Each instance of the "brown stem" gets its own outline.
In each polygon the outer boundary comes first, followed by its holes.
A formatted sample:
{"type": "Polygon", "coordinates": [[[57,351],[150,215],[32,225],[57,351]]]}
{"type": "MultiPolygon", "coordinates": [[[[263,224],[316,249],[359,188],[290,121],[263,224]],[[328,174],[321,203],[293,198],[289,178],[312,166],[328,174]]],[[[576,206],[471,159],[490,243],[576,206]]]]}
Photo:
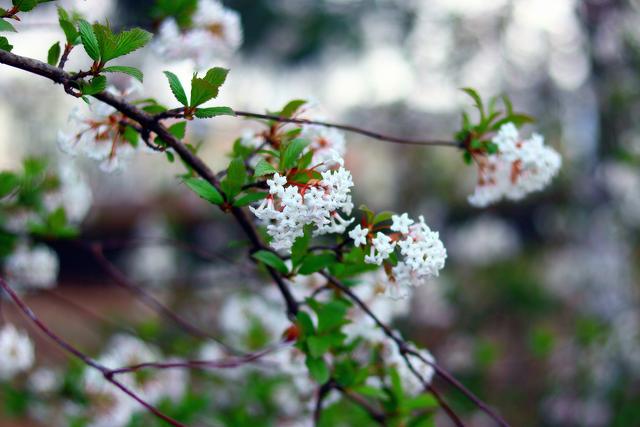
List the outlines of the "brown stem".
{"type": "Polygon", "coordinates": [[[74,45],[67,43],[66,42],[64,50],[61,56],[60,60],[58,64],[58,68],[62,70],[65,66],[70,54],[74,47],[74,45]]]}
{"type": "Polygon", "coordinates": [[[49,329],[13,290],[1,276],[0,278],[0,287],[4,290],[23,313],[37,328],[60,347],[83,362],[90,367],[97,370],[102,373],[105,379],[135,400],[153,414],[174,427],[186,427],[186,426],[161,412],[151,404],[145,401],[132,391],[121,383],[113,378],[109,373],[109,369],[95,361],[49,329]]]}

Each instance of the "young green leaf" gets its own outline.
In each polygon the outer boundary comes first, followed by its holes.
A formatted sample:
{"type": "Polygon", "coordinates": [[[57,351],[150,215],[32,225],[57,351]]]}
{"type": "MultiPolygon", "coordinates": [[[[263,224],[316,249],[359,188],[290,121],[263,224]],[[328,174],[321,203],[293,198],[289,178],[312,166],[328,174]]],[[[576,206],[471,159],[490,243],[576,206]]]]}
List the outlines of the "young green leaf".
{"type": "Polygon", "coordinates": [[[0,50],[10,51],[13,49],[13,45],[11,45],[5,37],[0,37],[0,50]]]}
{"type": "Polygon", "coordinates": [[[219,91],[217,86],[214,86],[204,79],[198,78],[194,75],[191,82],[191,96],[190,107],[196,107],[208,101],[217,97],[219,91]]]}
{"type": "Polygon", "coordinates": [[[169,83],[171,91],[176,99],[184,106],[188,106],[189,104],[183,87],[181,83],[176,75],[168,71],[164,71],[169,83]]]}
{"type": "Polygon", "coordinates": [[[233,205],[237,207],[242,207],[266,198],[269,194],[265,192],[254,192],[252,193],[248,193],[241,197],[236,200],[233,205]]]}
{"type": "Polygon", "coordinates": [[[318,383],[323,384],[328,380],[330,375],[329,370],[325,362],[322,358],[314,358],[309,355],[306,359],[306,365],[311,375],[318,383]]]}
{"type": "Polygon", "coordinates": [[[89,57],[95,61],[100,61],[100,51],[98,41],[96,35],[92,26],[88,22],[84,20],[79,20],[78,25],[81,40],[84,48],[89,57]]]}
{"type": "Polygon", "coordinates": [[[187,186],[199,196],[204,199],[214,204],[220,205],[224,202],[224,198],[216,188],[205,180],[197,178],[187,178],[183,181],[187,186]]]}
{"type": "Polygon", "coordinates": [[[215,67],[209,70],[208,70],[204,78],[205,81],[218,88],[223,85],[226,80],[229,70],[224,68],[219,67],[215,67]]]}
{"type": "Polygon", "coordinates": [[[288,268],[284,262],[279,256],[272,252],[267,250],[262,250],[255,252],[252,256],[259,261],[265,264],[279,272],[283,274],[288,274],[288,268]]]}
{"type": "Polygon", "coordinates": [[[89,83],[83,84],[81,86],[81,90],[83,95],[93,95],[102,92],[106,89],[107,82],[106,77],[101,75],[97,75],[90,80],[89,83]]]}
{"type": "Polygon", "coordinates": [[[3,19],[0,19],[0,32],[17,32],[13,25],[7,21],[3,19]]]}
{"type": "Polygon", "coordinates": [[[18,177],[14,173],[8,172],[0,172],[0,198],[4,197],[8,195],[14,191],[19,185],[20,181],[18,177]]]}
{"type": "Polygon", "coordinates": [[[220,185],[231,200],[234,197],[240,192],[248,177],[245,165],[241,158],[234,158],[230,163],[227,171],[227,175],[220,185]]]}
{"type": "Polygon", "coordinates": [[[195,112],[195,116],[202,119],[206,118],[210,118],[218,116],[236,116],[235,112],[229,107],[211,107],[209,108],[198,108],[195,112]]]}
{"type": "Polygon", "coordinates": [[[284,152],[283,158],[281,160],[281,170],[285,171],[293,167],[296,163],[302,152],[307,146],[309,144],[309,140],[298,138],[293,140],[292,140],[286,148],[284,152]]]}
{"type": "Polygon", "coordinates": [[[255,177],[259,177],[272,174],[277,172],[277,170],[268,162],[264,159],[261,159],[255,167],[254,171],[254,175],[255,177]]]}
{"type": "Polygon", "coordinates": [[[61,49],[60,44],[61,43],[57,42],[56,43],[52,45],[48,52],[47,58],[47,62],[48,64],[53,66],[57,65],[58,62],[61,54],[61,49]]]}
{"type": "Polygon", "coordinates": [[[150,41],[152,37],[151,33],[140,28],[133,28],[133,29],[119,33],[115,38],[115,46],[114,57],[118,57],[126,55],[145,46],[150,41]]]}
{"type": "Polygon", "coordinates": [[[472,88],[466,87],[468,88],[462,88],[461,90],[471,97],[474,101],[476,106],[480,113],[481,117],[481,121],[484,121],[485,117],[484,106],[481,98],[477,91],[472,88]]]}
{"type": "Polygon", "coordinates": [[[297,110],[308,102],[305,100],[292,100],[280,111],[278,115],[282,117],[290,118],[297,110]]]}
{"type": "Polygon", "coordinates": [[[186,121],[182,121],[184,122],[179,122],[174,124],[168,128],[168,131],[175,137],[180,140],[184,138],[186,133],[186,125],[187,125],[186,121]]]}
{"type": "Polygon", "coordinates": [[[304,275],[308,275],[319,271],[335,263],[336,259],[334,253],[324,253],[317,255],[309,255],[305,257],[298,272],[300,274],[304,275]]]}
{"type": "Polygon", "coordinates": [[[138,69],[134,67],[124,66],[110,66],[102,69],[103,72],[119,73],[123,73],[128,75],[142,82],[143,82],[143,72],[138,69]]]}

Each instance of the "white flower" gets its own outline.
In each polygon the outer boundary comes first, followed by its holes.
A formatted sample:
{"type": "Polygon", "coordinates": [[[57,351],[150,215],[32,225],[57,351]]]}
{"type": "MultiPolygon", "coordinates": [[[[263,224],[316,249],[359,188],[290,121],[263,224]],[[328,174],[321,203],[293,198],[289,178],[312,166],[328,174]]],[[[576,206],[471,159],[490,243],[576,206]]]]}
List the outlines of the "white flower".
{"type": "Polygon", "coordinates": [[[395,248],[395,244],[390,237],[383,233],[378,232],[375,237],[372,241],[372,245],[370,250],[370,254],[365,256],[365,262],[371,264],[376,264],[381,265],[385,259],[387,259],[394,250],[395,248]]]}
{"type": "Polygon", "coordinates": [[[358,247],[362,245],[366,245],[367,241],[367,236],[370,231],[368,228],[362,228],[359,223],[355,228],[350,231],[348,235],[354,242],[354,246],[358,247]]]}
{"type": "MultiPolygon", "coordinates": [[[[84,113],[78,108],[74,108],[69,117],[69,130],[58,132],[58,145],[63,152],[72,155],[81,154],[100,163],[100,169],[107,173],[122,169],[123,161],[129,158],[136,149],[122,135],[121,122],[126,119],[124,115],[105,103],[93,100],[90,105],[88,114],[84,113]]],[[[140,94],[140,84],[132,83],[125,91],[120,91],[110,86],[107,91],[119,97],[129,100],[136,99],[140,94]]]]}
{"type": "Polygon", "coordinates": [[[0,380],[10,380],[17,374],[25,371],[31,368],[35,360],[34,347],[31,341],[27,335],[18,331],[12,324],[5,324],[0,330],[0,380]]]}
{"type": "Polygon", "coordinates": [[[28,386],[31,391],[37,394],[52,394],[61,384],[61,378],[58,372],[50,368],[41,367],[34,371],[29,377],[28,382],[28,386]]]}
{"type": "Polygon", "coordinates": [[[322,179],[308,184],[302,185],[289,184],[286,178],[276,173],[272,179],[267,180],[270,195],[256,207],[250,207],[251,211],[262,221],[267,224],[267,232],[273,238],[271,245],[274,249],[288,252],[296,239],[304,234],[304,226],[310,224],[315,226],[313,235],[319,235],[333,233],[343,233],[353,220],[342,218],[340,211],[349,216],[353,208],[350,192],[353,182],[350,172],[343,168],[333,171],[324,171],[321,175],[322,179]]]}
{"type": "Polygon", "coordinates": [[[90,209],[92,202],[92,192],[83,175],[70,163],[64,163],[59,168],[58,175],[60,187],[53,192],[45,195],[44,204],[48,211],[52,212],[60,207],[64,208],[67,220],[72,223],[78,224],[83,221],[90,209]]]}
{"type": "Polygon", "coordinates": [[[204,68],[210,65],[215,61],[226,60],[239,49],[243,40],[243,35],[240,16],[236,11],[226,8],[218,0],[199,0],[197,9],[194,14],[192,27],[183,31],[179,27],[174,18],[168,18],[163,21],[152,45],[157,53],[164,58],[170,60],[176,60],[189,59],[193,60],[198,68],[204,68]]]}
{"type": "MultiPolygon", "coordinates": [[[[88,411],[90,411],[88,423],[88,427],[125,427],[130,421],[137,408],[133,399],[126,394],[111,383],[107,381],[102,373],[94,369],[89,369],[84,378],[84,387],[89,399],[88,411]]],[[[118,362],[114,360],[110,365],[114,365],[118,362]]]]}
{"type": "Polygon", "coordinates": [[[403,213],[402,215],[392,215],[392,221],[391,230],[406,234],[409,232],[409,226],[415,222],[411,219],[410,219],[407,213],[403,213]]]}
{"type": "Polygon", "coordinates": [[[29,248],[25,243],[21,243],[18,247],[5,261],[5,272],[12,283],[19,287],[25,288],[46,289],[54,287],[57,281],[59,266],[59,261],[56,253],[45,245],[39,245],[29,248]]]}
{"type": "Polygon", "coordinates": [[[303,125],[300,137],[311,141],[307,149],[313,152],[313,156],[312,163],[321,166],[319,170],[326,170],[336,167],[340,167],[344,165],[343,157],[346,151],[345,135],[337,129],[318,125],[303,125]]]}
{"type": "Polygon", "coordinates": [[[479,174],[478,183],[473,194],[468,197],[469,203],[477,207],[485,207],[502,199],[520,200],[530,193],[544,189],[557,174],[561,166],[562,160],[559,154],[552,148],[545,145],[543,138],[535,133],[529,140],[522,140],[513,123],[504,124],[492,141],[498,146],[498,153],[485,156],[477,156],[476,160],[479,166],[479,174]]]}

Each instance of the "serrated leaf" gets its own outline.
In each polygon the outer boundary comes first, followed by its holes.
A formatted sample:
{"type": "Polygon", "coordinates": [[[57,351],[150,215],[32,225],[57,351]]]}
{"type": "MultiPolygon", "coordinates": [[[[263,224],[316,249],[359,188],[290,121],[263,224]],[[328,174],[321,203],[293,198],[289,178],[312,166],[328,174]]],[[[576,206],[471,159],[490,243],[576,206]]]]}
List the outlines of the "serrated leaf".
{"type": "Polygon", "coordinates": [[[195,114],[196,117],[201,119],[210,118],[218,116],[236,116],[234,110],[229,107],[224,107],[223,106],[219,107],[201,108],[196,109],[195,114]]]}
{"type": "Polygon", "coordinates": [[[81,85],[81,90],[83,95],[94,95],[104,91],[106,89],[107,83],[106,77],[101,75],[96,75],[98,76],[93,77],[89,82],[81,85]]]}
{"type": "Polygon", "coordinates": [[[7,21],[3,19],[0,19],[0,32],[17,32],[15,28],[12,24],[7,21]]]}
{"type": "Polygon", "coordinates": [[[186,125],[187,125],[186,121],[182,121],[184,122],[179,122],[174,124],[168,128],[168,131],[175,137],[180,140],[184,138],[186,133],[186,125]]]}
{"type": "Polygon", "coordinates": [[[261,159],[255,167],[254,171],[254,175],[255,177],[259,177],[272,174],[277,172],[277,169],[273,167],[270,163],[263,159],[261,159]]]}
{"type": "Polygon", "coordinates": [[[284,262],[279,256],[272,252],[267,250],[260,250],[251,255],[252,257],[274,269],[282,274],[288,274],[288,268],[284,262]]]}
{"type": "Polygon", "coordinates": [[[66,41],[68,45],[75,45],[79,43],[80,35],[75,26],[71,21],[61,18],[59,20],[59,24],[65,35],[66,41]]]}
{"type": "Polygon", "coordinates": [[[169,83],[170,88],[174,96],[182,105],[186,107],[189,103],[186,94],[182,85],[180,81],[176,75],[168,71],[164,71],[169,83]]]}
{"type": "Polygon", "coordinates": [[[218,87],[211,84],[205,80],[194,76],[191,82],[191,88],[190,107],[196,107],[208,101],[217,97],[219,91],[218,87]]]}
{"type": "Polygon", "coordinates": [[[202,179],[198,178],[187,178],[183,180],[185,184],[200,197],[214,204],[219,205],[224,202],[224,198],[216,188],[208,182],[202,179]]]}
{"type": "Polygon", "coordinates": [[[12,0],[12,4],[19,10],[25,12],[30,11],[36,7],[40,1],[36,0],[12,0]]]}
{"type": "Polygon", "coordinates": [[[311,255],[306,256],[302,262],[298,273],[304,275],[308,275],[319,271],[335,263],[336,259],[334,253],[323,253],[325,254],[311,255]]]}
{"type": "Polygon", "coordinates": [[[89,57],[95,61],[100,61],[100,53],[98,41],[96,35],[92,26],[88,22],[84,20],[79,20],[78,25],[81,40],[84,48],[89,57]]]}
{"type": "Polygon", "coordinates": [[[123,56],[143,47],[153,38],[151,33],[140,28],[133,28],[133,29],[119,33],[115,38],[115,45],[114,58],[123,56]]]}
{"type": "Polygon", "coordinates": [[[5,37],[0,37],[0,50],[4,50],[9,52],[13,49],[13,45],[11,45],[5,37]]]}
{"type": "Polygon", "coordinates": [[[136,79],[141,82],[143,82],[143,72],[138,69],[134,67],[126,66],[119,66],[110,66],[102,69],[103,72],[119,73],[123,73],[128,75],[136,79]]]}
{"type": "Polygon", "coordinates": [[[241,207],[246,206],[255,202],[262,200],[268,196],[268,193],[264,192],[254,192],[252,193],[248,193],[234,201],[233,205],[237,207],[241,207]]]}
{"type": "Polygon", "coordinates": [[[47,62],[49,65],[56,66],[59,60],[61,53],[61,49],[60,44],[61,43],[57,42],[56,43],[52,45],[48,52],[47,58],[47,62]]]}
{"type": "Polygon", "coordinates": [[[203,79],[212,85],[218,88],[223,85],[226,80],[229,70],[224,68],[218,67],[214,67],[208,71],[203,79]]]}
{"type": "Polygon", "coordinates": [[[291,141],[287,146],[284,152],[283,156],[281,160],[281,170],[285,171],[291,168],[295,165],[303,150],[309,145],[309,141],[305,139],[298,138],[291,141]]]}
{"type": "Polygon", "coordinates": [[[110,27],[106,25],[96,23],[92,26],[98,45],[98,49],[100,53],[100,57],[103,64],[104,63],[113,58],[116,46],[115,41],[115,37],[110,27]]]}

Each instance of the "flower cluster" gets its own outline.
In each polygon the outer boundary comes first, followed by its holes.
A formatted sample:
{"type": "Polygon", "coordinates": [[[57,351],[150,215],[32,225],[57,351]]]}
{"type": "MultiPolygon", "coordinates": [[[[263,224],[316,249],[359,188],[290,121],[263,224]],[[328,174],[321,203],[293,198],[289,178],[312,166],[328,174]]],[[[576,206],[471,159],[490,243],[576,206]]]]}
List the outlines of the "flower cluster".
{"type": "Polygon", "coordinates": [[[0,363],[0,380],[9,380],[18,374],[31,368],[35,360],[34,347],[31,341],[27,335],[19,331],[11,324],[6,324],[0,330],[0,359],[3,363],[0,363]]]}
{"type": "Polygon", "coordinates": [[[291,247],[296,239],[304,234],[304,226],[310,224],[314,225],[314,235],[320,235],[332,233],[342,233],[354,219],[346,219],[341,216],[340,211],[350,216],[353,206],[350,192],[353,185],[351,173],[347,170],[341,167],[336,170],[325,171],[321,173],[321,179],[313,180],[303,184],[288,181],[287,177],[275,173],[272,179],[266,180],[269,187],[269,196],[257,207],[251,207],[252,212],[262,221],[267,224],[267,232],[273,239],[270,245],[277,250],[290,251],[291,247]]]}
{"type": "Polygon", "coordinates": [[[384,293],[393,299],[406,297],[410,288],[422,285],[429,278],[438,276],[439,272],[444,266],[447,255],[446,249],[439,237],[439,233],[432,231],[425,222],[424,217],[420,216],[417,223],[405,213],[401,215],[393,215],[390,230],[396,233],[389,235],[379,232],[372,236],[372,229],[358,225],[348,233],[356,246],[364,246],[370,241],[369,253],[365,257],[365,263],[381,265],[387,261],[398,249],[401,256],[396,264],[386,269],[389,280],[384,293]]]}
{"type": "Polygon", "coordinates": [[[192,59],[200,69],[217,60],[225,60],[238,50],[243,41],[243,35],[240,16],[236,11],[226,8],[217,0],[199,0],[197,8],[193,16],[192,28],[185,30],[181,29],[174,18],[168,18],[163,21],[156,37],[156,41],[153,45],[158,55],[170,60],[192,59]]]}
{"type": "Polygon", "coordinates": [[[477,207],[485,207],[502,199],[520,200],[530,193],[541,190],[546,187],[557,174],[561,166],[562,161],[560,155],[552,148],[545,145],[542,136],[534,134],[527,141],[521,138],[515,125],[510,122],[501,127],[499,131],[492,141],[497,147],[498,153],[489,155],[473,155],[479,167],[478,182],[474,192],[468,199],[470,204],[477,207]]]}
{"type": "MultiPolygon", "coordinates": [[[[74,108],[69,117],[70,130],[58,132],[58,145],[63,152],[72,155],[81,154],[96,161],[100,162],[100,169],[106,172],[113,172],[121,169],[125,161],[135,152],[135,148],[125,135],[128,119],[114,108],[104,103],[97,101],[91,101],[87,115],[79,108],[74,108]]],[[[126,99],[134,99],[140,96],[141,86],[133,80],[131,86],[122,92],[112,87],[106,90],[112,94],[126,99]]]]}
{"type": "Polygon", "coordinates": [[[10,283],[18,289],[48,289],[54,287],[57,281],[59,269],[59,261],[56,253],[45,245],[38,245],[30,247],[23,241],[17,248],[5,261],[4,269],[10,283]]]}

